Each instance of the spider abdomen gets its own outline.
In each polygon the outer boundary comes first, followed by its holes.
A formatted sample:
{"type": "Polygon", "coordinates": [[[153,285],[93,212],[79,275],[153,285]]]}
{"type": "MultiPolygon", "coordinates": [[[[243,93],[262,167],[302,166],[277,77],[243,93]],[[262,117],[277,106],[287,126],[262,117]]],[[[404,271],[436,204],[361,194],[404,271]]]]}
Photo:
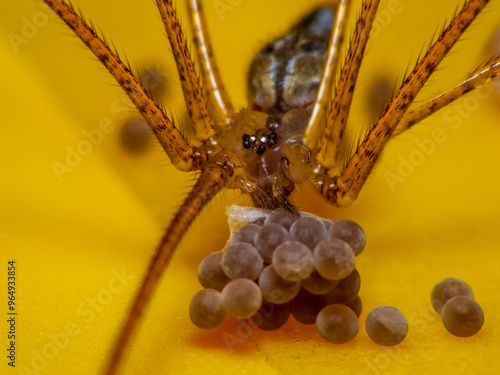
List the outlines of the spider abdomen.
{"type": "Polygon", "coordinates": [[[330,35],[334,18],[334,12],[328,8],[320,8],[312,13],[291,29],[288,34],[266,45],[257,55],[251,65],[248,75],[248,95],[251,108],[268,113],[282,115],[292,109],[308,106],[314,102],[320,82],[330,35]]]}

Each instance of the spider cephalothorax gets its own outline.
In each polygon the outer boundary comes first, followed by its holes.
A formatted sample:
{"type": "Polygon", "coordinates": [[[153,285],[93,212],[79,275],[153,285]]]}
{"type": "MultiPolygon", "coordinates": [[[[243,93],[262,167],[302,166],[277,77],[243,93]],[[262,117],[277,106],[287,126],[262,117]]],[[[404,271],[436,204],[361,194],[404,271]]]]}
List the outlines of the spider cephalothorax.
{"type": "Polygon", "coordinates": [[[311,114],[311,106],[316,97],[328,46],[328,40],[333,27],[334,13],[330,8],[320,8],[306,17],[286,35],[267,45],[258,53],[251,65],[248,76],[249,95],[249,111],[244,110],[234,115],[228,127],[222,127],[218,137],[222,150],[231,150],[239,160],[243,170],[239,183],[233,185],[251,196],[256,207],[271,209],[282,208],[296,212],[287,198],[298,183],[302,183],[311,178],[313,160],[312,153],[306,146],[303,136],[311,114]]]}
{"type": "Polygon", "coordinates": [[[261,208],[272,209],[281,208],[296,211],[286,199],[294,189],[295,184],[304,182],[309,178],[312,164],[312,158],[311,153],[303,142],[303,132],[307,123],[309,111],[302,109],[294,109],[280,117],[256,111],[242,111],[234,115],[230,126],[224,128],[217,139],[221,149],[226,152],[230,151],[238,161],[239,168],[236,169],[235,183],[229,186],[239,189],[251,196],[256,206],[261,208]]]}

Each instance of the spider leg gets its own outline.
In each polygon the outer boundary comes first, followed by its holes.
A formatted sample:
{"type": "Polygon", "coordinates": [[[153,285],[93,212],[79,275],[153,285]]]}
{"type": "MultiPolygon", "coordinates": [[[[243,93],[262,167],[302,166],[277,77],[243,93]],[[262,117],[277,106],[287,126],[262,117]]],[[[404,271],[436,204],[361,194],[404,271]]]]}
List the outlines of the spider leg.
{"type": "Polygon", "coordinates": [[[321,165],[316,171],[315,185],[328,200],[340,207],[348,206],[354,202],[368,177],[383,149],[414,99],[436,68],[462,34],[490,0],[469,0],[438,39],[430,48],[426,54],[417,64],[386,108],[369,133],[339,174],[331,178],[327,173],[327,169],[321,165]]]}
{"type": "Polygon", "coordinates": [[[366,45],[368,41],[371,28],[374,21],[379,3],[379,0],[366,0],[363,4],[362,8],[344,65],[335,92],[335,96],[327,114],[326,126],[322,135],[318,148],[316,159],[324,168],[329,169],[334,166],[341,146],[357,79],[361,62],[363,58],[366,45]]]}
{"type": "Polygon", "coordinates": [[[130,70],[96,33],[80,16],[76,14],[73,8],[62,0],[44,0],[55,13],[63,20],[97,57],[113,76],[132,101],[149,125],[173,164],[180,170],[187,171],[200,168],[195,159],[195,151],[175,126],[149,94],[130,70]]]}
{"type": "Polygon", "coordinates": [[[228,124],[230,119],[234,114],[234,109],[228,94],[222,81],[215,59],[211,42],[209,36],[202,4],[199,0],[190,0],[188,3],[190,19],[194,38],[194,46],[200,65],[200,70],[203,87],[206,89],[209,108],[212,109],[216,124],[228,124]]]}
{"type": "Polygon", "coordinates": [[[121,330],[113,348],[112,354],[103,374],[110,375],[115,374],[123,360],[125,352],[143,316],[145,309],[152,298],[153,294],[179,243],[189,227],[205,205],[223,188],[227,185],[235,169],[235,164],[229,156],[219,154],[213,157],[202,170],[199,178],[174,217],[160,242],[152,259],[141,286],[137,293],[124,325],[121,330]]]}
{"type": "Polygon", "coordinates": [[[401,120],[392,136],[396,136],[409,129],[419,122],[460,97],[486,83],[492,79],[500,75],[500,56],[498,56],[493,59],[483,64],[466,78],[464,81],[452,89],[439,95],[420,107],[406,114],[401,120]]]}
{"type": "Polygon", "coordinates": [[[208,108],[207,100],[196,73],[194,64],[189,51],[185,37],[183,34],[179,23],[171,0],[157,0],[156,2],[174,55],[180,79],[188,114],[195,132],[196,138],[204,143],[212,137],[215,133],[214,124],[208,108]]]}
{"type": "Polygon", "coordinates": [[[343,49],[346,35],[347,25],[347,18],[352,1],[342,0],[338,6],[336,12],[334,27],[329,43],[327,54],[320,83],[309,121],[304,134],[304,138],[306,143],[310,148],[314,148],[318,144],[317,136],[319,132],[319,126],[325,115],[326,109],[331,97],[331,88],[333,85],[333,80],[339,64],[340,54],[343,49]]]}

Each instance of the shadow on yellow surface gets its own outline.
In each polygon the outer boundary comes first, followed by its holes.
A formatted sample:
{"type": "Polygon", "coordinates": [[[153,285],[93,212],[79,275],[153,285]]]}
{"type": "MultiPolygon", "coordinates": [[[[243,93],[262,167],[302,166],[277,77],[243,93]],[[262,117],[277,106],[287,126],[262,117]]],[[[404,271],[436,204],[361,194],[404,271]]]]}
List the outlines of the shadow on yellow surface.
{"type": "MultiPolygon", "coordinates": [[[[491,84],[478,95],[474,93],[390,143],[356,205],[346,211],[332,208],[308,188],[297,193],[294,199],[300,208],[328,218],[346,218],[358,221],[367,233],[368,245],[356,264],[362,276],[361,296],[364,304],[358,337],[349,344],[337,346],[322,341],[313,326],[303,326],[291,320],[277,332],[256,331],[228,319],[214,331],[200,331],[189,322],[188,306],[191,296],[200,288],[196,276],[197,263],[210,252],[220,250],[229,236],[223,209],[235,200],[228,192],[207,207],[188,233],[161,284],[125,364],[124,374],[311,374],[494,373],[500,368],[499,349],[498,297],[500,248],[500,159],[496,150],[500,136],[498,121],[500,97],[491,84]],[[484,328],[473,338],[459,339],[448,334],[430,307],[429,294],[434,284],[444,277],[460,277],[470,285],[485,314],[484,328]],[[371,343],[363,328],[367,312],[381,304],[396,306],[409,320],[409,338],[397,348],[383,348],[371,343]]],[[[2,374],[95,374],[102,368],[156,243],[169,218],[192,183],[193,176],[182,174],[167,164],[159,146],[137,158],[127,155],[120,147],[120,128],[134,113],[116,85],[70,32],[36,1],[3,4],[0,25],[4,37],[0,42],[2,97],[0,216],[0,246],[4,271],[8,259],[16,259],[17,285],[16,368],[10,368],[2,357],[2,374]],[[104,123],[108,127],[91,150],[83,150],[81,140],[104,123]],[[62,173],[54,170],[54,161],[69,167],[62,173]]],[[[223,77],[237,106],[246,106],[245,75],[253,55],[268,41],[283,32],[320,1],[207,1],[207,15],[223,77]]],[[[382,1],[378,35],[370,43],[353,107],[352,126],[369,124],[373,116],[367,111],[366,96],[374,77],[386,77],[391,82],[399,80],[434,34],[462,1],[382,1]]],[[[152,2],[79,0],[73,4],[99,26],[136,67],[158,66],[168,85],[163,104],[182,119],[180,89],[159,18],[152,2]]],[[[500,1],[493,0],[442,67],[420,97],[424,99],[457,83],[470,70],[493,53],[489,47],[500,15],[500,1]]],[[[180,17],[185,20],[185,4],[179,4],[180,17]]]]}

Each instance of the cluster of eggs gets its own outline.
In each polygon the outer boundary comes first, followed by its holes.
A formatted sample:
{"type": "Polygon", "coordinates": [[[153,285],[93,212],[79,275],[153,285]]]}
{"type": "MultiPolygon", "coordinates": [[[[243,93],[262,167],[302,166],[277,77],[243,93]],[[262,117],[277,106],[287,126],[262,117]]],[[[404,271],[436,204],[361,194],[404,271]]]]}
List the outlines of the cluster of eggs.
{"type": "Polygon", "coordinates": [[[365,234],[359,225],[349,220],[330,221],[295,215],[282,211],[275,211],[240,228],[233,234],[225,251],[212,253],[201,262],[198,274],[200,282],[204,288],[193,297],[190,307],[190,318],[196,326],[206,329],[215,328],[222,322],[227,314],[238,319],[250,318],[257,327],[266,330],[274,330],[284,325],[291,315],[298,321],[305,324],[316,324],[319,332],[326,340],[336,343],[348,342],[354,338],[358,331],[358,319],[363,305],[358,295],[360,287],[360,276],[355,267],[355,256],[359,255],[365,246],[365,234]]]}
{"type": "MultiPolygon", "coordinates": [[[[309,216],[296,215],[283,211],[274,211],[267,215],[254,220],[235,231],[225,250],[211,254],[202,261],[198,270],[199,281],[204,288],[191,299],[190,316],[193,323],[202,329],[214,329],[229,315],[237,319],[251,319],[256,326],[264,330],[275,330],[283,326],[291,316],[299,322],[306,324],[316,324],[319,334],[330,343],[341,344],[351,341],[358,333],[362,302],[358,294],[361,280],[359,272],[355,269],[355,258],[363,251],[366,240],[364,232],[358,224],[348,220],[328,221],[309,216]]],[[[482,326],[483,318],[481,309],[472,298],[472,293],[468,285],[457,279],[446,279],[436,284],[431,297],[433,306],[441,316],[448,331],[457,336],[469,336],[477,332],[482,326]]],[[[365,326],[368,336],[378,345],[391,346],[401,343],[406,337],[408,332],[407,320],[400,311],[390,306],[378,306],[367,315],[365,326]]]]}

